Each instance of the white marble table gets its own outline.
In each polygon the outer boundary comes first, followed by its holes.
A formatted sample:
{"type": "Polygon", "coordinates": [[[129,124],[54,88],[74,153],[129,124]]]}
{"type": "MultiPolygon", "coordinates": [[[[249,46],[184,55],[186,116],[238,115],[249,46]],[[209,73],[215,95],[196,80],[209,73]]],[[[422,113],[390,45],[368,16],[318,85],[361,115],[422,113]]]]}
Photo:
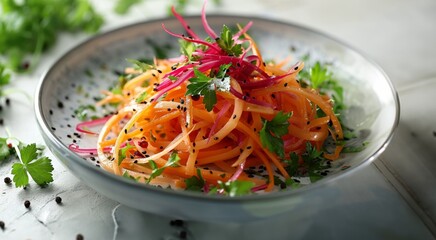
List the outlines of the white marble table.
{"type": "MultiPolygon", "coordinates": [[[[75,239],[79,233],[86,239],[178,239],[179,232],[186,229],[189,239],[247,239],[254,235],[258,239],[316,239],[433,239],[436,233],[436,191],[434,187],[436,182],[436,166],[432,159],[434,151],[430,144],[435,142],[432,132],[436,130],[436,108],[431,104],[436,98],[430,89],[435,89],[436,75],[436,2],[431,0],[366,0],[332,1],[314,0],[249,0],[239,1],[223,0],[221,7],[210,4],[207,11],[225,13],[262,16],[268,18],[294,22],[329,34],[360,50],[373,59],[385,70],[399,90],[403,114],[412,113],[402,117],[398,134],[381,158],[355,174],[341,179],[328,187],[330,192],[337,195],[337,201],[326,205],[317,213],[317,217],[295,219],[290,216],[281,216],[265,222],[214,225],[190,221],[182,228],[171,226],[168,219],[139,212],[122,205],[95,192],[65,169],[58,161],[54,160],[54,183],[42,189],[33,183],[25,190],[3,184],[3,177],[10,176],[11,163],[0,164],[0,221],[5,222],[5,229],[0,231],[0,239],[75,239]],[[30,210],[23,207],[25,199],[31,202],[30,210]],[[55,202],[55,196],[62,197],[62,205],[55,202]],[[265,231],[264,226],[268,226],[269,231],[265,231]]],[[[4,126],[9,128],[13,135],[25,142],[43,143],[34,118],[33,105],[20,96],[13,95],[11,99],[11,107],[3,109],[4,126]]],[[[108,20],[102,30],[108,30],[138,21],[165,16],[167,1],[155,0],[144,1],[127,16],[119,17],[112,12],[113,1],[94,0],[95,4],[108,20]]],[[[14,77],[12,86],[20,88],[32,95],[42,73],[63,53],[89,36],[85,35],[62,35],[57,45],[43,57],[41,64],[32,74],[14,77]]],[[[202,2],[193,0],[194,4],[189,7],[188,13],[197,14],[202,2]]],[[[0,135],[5,136],[4,127],[0,127],[0,135]]]]}

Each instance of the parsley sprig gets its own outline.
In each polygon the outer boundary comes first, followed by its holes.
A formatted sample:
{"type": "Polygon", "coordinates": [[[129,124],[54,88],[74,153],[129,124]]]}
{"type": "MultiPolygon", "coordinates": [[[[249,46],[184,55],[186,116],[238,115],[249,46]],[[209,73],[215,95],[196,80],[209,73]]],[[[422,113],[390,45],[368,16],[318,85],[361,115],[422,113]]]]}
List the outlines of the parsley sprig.
{"type": "Polygon", "coordinates": [[[189,85],[187,86],[187,90],[186,95],[197,96],[203,96],[203,102],[207,111],[211,111],[215,105],[217,101],[216,90],[223,91],[228,91],[230,88],[230,79],[226,78],[226,74],[231,65],[232,64],[222,64],[215,75],[209,76],[195,68],[193,69],[195,77],[189,79],[189,85]]]}
{"type": "Polygon", "coordinates": [[[284,158],[285,154],[284,147],[284,143],[282,137],[288,133],[289,121],[288,121],[292,114],[293,113],[289,113],[280,112],[270,121],[263,119],[263,126],[259,133],[261,142],[263,146],[267,148],[272,152],[278,155],[279,157],[284,158]]]}
{"type": "Polygon", "coordinates": [[[13,157],[17,157],[20,161],[12,165],[12,175],[14,175],[13,180],[16,187],[26,187],[29,183],[29,175],[39,186],[44,186],[52,182],[53,178],[52,174],[53,168],[51,161],[48,157],[42,155],[44,149],[42,146],[38,146],[34,143],[26,145],[14,137],[10,137],[6,138],[0,138],[0,162],[13,157]]]}
{"type": "Polygon", "coordinates": [[[242,53],[242,45],[240,44],[235,44],[235,42],[233,39],[233,35],[229,28],[225,25],[223,25],[222,31],[219,38],[216,41],[219,47],[228,54],[234,56],[239,57],[242,53]]]}

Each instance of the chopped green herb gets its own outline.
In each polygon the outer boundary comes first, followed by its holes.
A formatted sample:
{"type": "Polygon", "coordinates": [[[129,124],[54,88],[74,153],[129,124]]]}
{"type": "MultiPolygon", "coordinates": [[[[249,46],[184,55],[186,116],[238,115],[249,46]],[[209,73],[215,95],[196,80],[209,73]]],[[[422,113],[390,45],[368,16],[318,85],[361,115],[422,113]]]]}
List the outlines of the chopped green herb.
{"type": "Polygon", "coordinates": [[[134,64],[136,70],[139,70],[143,72],[147,71],[148,70],[155,69],[157,68],[153,65],[147,63],[143,61],[134,59],[128,59],[126,60],[134,64]]]}
{"type": "Polygon", "coordinates": [[[234,56],[238,56],[243,53],[242,52],[242,45],[240,44],[235,44],[235,42],[233,39],[233,35],[230,30],[226,25],[224,25],[221,32],[220,37],[216,41],[220,48],[228,54],[234,56]]]}
{"type": "Polygon", "coordinates": [[[196,49],[196,47],[194,43],[187,41],[183,39],[180,39],[179,42],[180,48],[180,52],[187,57],[189,61],[193,60],[193,56],[192,55],[193,53],[196,49]]]}
{"type": "Polygon", "coordinates": [[[144,101],[147,96],[147,92],[145,91],[143,92],[137,97],[135,101],[137,102],[135,103],[140,103],[144,101]]]}
{"type": "Polygon", "coordinates": [[[178,163],[180,161],[180,157],[178,156],[177,152],[172,152],[172,153],[169,158],[165,165],[160,168],[158,167],[156,163],[152,160],[149,161],[150,168],[152,169],[152,172],[149,177],[147,181],[148,184],[152,179],[153,179],[161,175],[165,169],[165,168],[170,167],[177,167],[179,166],[178,163]]]}
{"type": "Polygon", "coordinates": [[[75,110],[74,111],[75,116],[81,121],[85,121],[92,117],[88,116],[90,115],[90,112],[96,112],[96,107],[93,105],[81,105],[75,110]]]}
{"type": "Polygon", "coordinates": [[[251,193],[251,189],[256,185],[252,182],[250,181],[246,181],[236,180],[234,181],[230,181],[226,182],[218,181],[218,187],[215,187],[210,190],[209,194],[214,194],[218,193],[230,196],[230,197],[241,196],[246,195],[251,193]]]}
{"type": "Polygon", "coordinates": [[[55,44],[59,33],[65,31],[72,32],[83,31],[92,33],[97,31],[103,23],[103,18],[95,11],[90,3],[86,0],[24,0],[19,2],[15,1],[2,1],[0,11],[0,50],[0,54],[8,59],[8,66],[14,71],[25,71],[37,64],[40,54],[55,44]],[[28,55],[32,55],[30,62],[25,60],[28,55]]]}
{"type": "Polygon", "coordinates": [[[129,143],[127,143],[126,146],[125,146],[119,150],[118,157],[118,164],[119,166],[126,157],[127,157],[127,152],[131,149],[135,147],[129,143]]]}
{"type": "Polygon", "coordinates": [[[268,148],[271,152],[276,153],[279,157],[284,158],[284,143],[282,137],[288,133],[289,121],[290,116],[291,117],[292,113],[287,113],[279,112],[270,122],[262,118],[263,123],[263,127],[259,133],[261,142],[264,147],[268,148]]]}
{"type": "Polygon", "coordinates": [[[39,148],[37,148],[36,144],[29,144],[19,149],[20,154],[18,155],[22,163],[14,163],[12,167],[13,180],[15,183],[16,187],[23,187],[27,185],[29,180],[28,173],[34,181],[39,185],[43,186],[53,181],[52,173],[53,167],[51,161],[48,157],[40,157],[40,153],[39,148]]]}
{"type": "Polygon", "coordinates": [[[195,77],[189,79],[190,83],[187,87],[186,95],[197,96],[195,95],[203,96],[203,102],[207,111],[211,111],[216,103],[217,101],[216,90],[223,91],[229,91],[230,87],[230,80],[226,81],[221,81],[225,78],[227,70],[230,68],[231,64],[225,64],[221,65],[215,77],[210,77],[200,71],[196,67],[194,70],[195,77]]]}
{"type": "Polygon", "coordinates": [[[203,187],[204,189],[205,181],[201,174],[201,170],[199,169],[197,169],[197,176],[193,176],[187,179],[185,179],[186,188],[185,188],[186,190],[197,191],[202,191],[203,187]]]}

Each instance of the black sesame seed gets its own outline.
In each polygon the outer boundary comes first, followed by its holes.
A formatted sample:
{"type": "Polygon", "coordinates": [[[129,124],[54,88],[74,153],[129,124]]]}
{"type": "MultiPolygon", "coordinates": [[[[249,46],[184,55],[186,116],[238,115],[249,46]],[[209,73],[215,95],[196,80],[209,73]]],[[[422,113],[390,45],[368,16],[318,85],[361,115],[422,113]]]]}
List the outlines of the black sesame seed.
{"type": "Polygon", "coordinates": [[[157,71],[160,73],[162,73],[162,71],[158,69],[157,71]]]}
{"type": "Polygon", "coordinates": [[[171,111],[171,108],[167,108],[167,111],[171,111]]]}
{"type": "Polygon", "coordinates": [[[29,202],[31,201],[27,200],[24,202],[24,206],[27,208],[30,208],[31,203],[29,202]]]}
{"type": "Polygon", "coordinates": [[[158,147],[162,150],[163,148],[163,146],[158,147]]]}
{"type": "Polygon", "coordinates": [[[124,129],[124,133],[127,134],[127,129],[124,129]]]}
{"type": "Polygon", "coordinates": [[[219,138],[218,137],[214,137],[214,140],[218,140],[219,138]]]}
{"type": "Polygon", "coordinates": [[[69,133],[67,136],[68,138],[72,138],[72,137],[69,133]]]}
{"type": "Polygon", "coordinates": [[[55,200],[57,204],[61,204],[62,202],[62,198],[58,196],[55,198],[55,200]]]}
{"type": "Polygon", "coordinates": [[[247,149],[251,149],[253,147],[251,146],[247,146],[247,149]]]}
{"type": "Polygon", "coordinates": [[[51,115],[53,114],[53,110],[50,109],[49,112],[50,116],[51,115]]]}
{"type": "Polygon", "coordinates": [[[5,228],[5,223],[2,221],[0,221],[0,227],[3,231],[5,228]]]}
{"type": "Polygon", "coordinates": [[[287,87],[288,85],[288,83],[286,83],[285,82],[284,87],[287,87]]]}
{"type": "Polygon", "coordinates": [[[8,185],[11,184],[11,179],[9,177],[5,177],[4,179],[4,183],[8,185]]]}
{"type": "Polygon", "coordinates": [[[182,104],[184,104],[184,99],[181,99],[180,102],[182,104]]]}
{"type": "Polygon", "coordinates": [[[4,121],[3,118],[0,118],[0,125],[4,125],[4,121]]]}
{"type": "Polygon", "coordinates": [[[299,67],[297,65],[294,69],[294,70],[298,70],[299,67]]]}
{"type": "Polygon", "coordinates": [[[236,119],[237,115],[235,115],[234,114],[233,119],[236,119]]]}
{"type": "Polygon", "coordinates": [[[60,101],[58,101],[57,104],[58,108],[63,108],[64,106],[62,102],[60,101]]]}

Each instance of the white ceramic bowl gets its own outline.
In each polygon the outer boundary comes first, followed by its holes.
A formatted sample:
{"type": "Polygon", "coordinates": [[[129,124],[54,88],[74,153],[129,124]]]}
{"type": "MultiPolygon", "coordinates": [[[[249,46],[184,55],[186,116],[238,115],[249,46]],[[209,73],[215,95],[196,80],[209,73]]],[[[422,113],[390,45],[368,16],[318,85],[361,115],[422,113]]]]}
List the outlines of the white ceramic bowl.
{"type": "MultiPolygon", "coordinates": [[[[218,196],[206,196],[199,193],[168,190],[140,184],[114,175],[96,167],[97,163],[91,160],[85,160],[67,148],[74,140],[83,147],[95,148],[95,139],[74,136],[74,126],[80,122],[74,115],[74,111],[80,105],[96,103],[92,98],[100,95],[100,90],[110,87],[117,78],[113,71],[120,71],[130,64],[124,59],[147,57],[152,58],[154,54],[149,40],[160,45],[172,46],[173,52],[178,52],[177,40],[164,32],[161,27],[162,23],[175,32],[182,32],[181,26],[174,18],[170,18],[138,23],[98,35],[77,46],[62,57],[52,66],[42,78],[38,87],[35,104],[37,121],[46,144],[59,160],[75,175],[97,191],[110,198],[137,209],[176,218],[204,221],[243,221],[260,219],[282,213],[290,213],[297,210],[305,212],[306,216],[315,213],[314,209],[300,209],[309,202],[322,204],[334,200],[334,195],[327,192],[325,186],[337,180],[342,176],[352,173],[373,161],[386,147],[391,138],[399,118],[399,101],[394,87],[384,72],[368,58],[344,44],[328,36],[295,24],[280,22],[253,17],[245,17],[212,15],[207,17],[210,25],[218,31],[224,25],[233,26],[237,23],[245,24],[251,20],[255,21],[250,33],[258,43],[265,58],[282,59],[290,55],[298,57],[308,53],[315,59],[332,62],[335,73],[344,88],[345,101],[349,107],[345,116],[347,125],[357,130],[366,130],[365,139],[369,144],[366,149],[358,153],[345,155],[342,159],[334,163],[328,176],[313,184],[294,190],[289,190],[260,195],[253,195],[233,198],[218,196]]],[[[185,18],[194,30],[201,32],[201,22],[198,16],[185,18]]]]}

